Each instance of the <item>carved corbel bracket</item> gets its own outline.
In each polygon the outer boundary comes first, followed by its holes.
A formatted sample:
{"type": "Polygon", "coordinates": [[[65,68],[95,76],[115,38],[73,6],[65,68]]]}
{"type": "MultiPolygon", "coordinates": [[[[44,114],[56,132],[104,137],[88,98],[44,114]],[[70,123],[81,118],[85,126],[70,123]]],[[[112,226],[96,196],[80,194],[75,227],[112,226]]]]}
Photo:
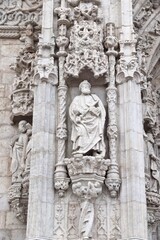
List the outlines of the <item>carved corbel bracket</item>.
{"type": "Polygon", "coordinates": [[[90,239],[93,226],[94,216],[94,199],[96,199],[102,192],[102,187],[104,183],[106,173],[110,164],[110,160],[108,159],[103,159],[102,157],[98,156],[76,156],[70,159],[65,159],[65,162],[67,166],[69,175],[71,179],[73,193],[79,197],[81,202],[81,210],[79,222],[79,233],[80,239],[90,239]]]}
{"type": "MultiPolygon", "coordinates": [[[[101,157],[87,156],[82,156],[84,157],[80,157],[66,158],[64,162],[67,165],[68,173],[71,179],[72,183],[72,187],[73,191],[76,195],[80,194],[82,198],[92,198],[92,192],[85,193],[83,190],[84,190],[91,187],[91,185],[94,187],[98,186],[98,189],[102,188],[106,173],[110,164],[110,160],[108,159],[102,159],[101,157]]],[[[97,196],[93,196],[93,197],[97,197],[98,195],[97,196]]]]}
{"type": "Polygon", "coordinates": [[[33,100],[34,98],[33,91],[29,89],[18,89],[20,90],[16,90],[12,93],[11,97],[12,115],[12,119],[15,118],[17,117],[15,116],[28,116],[32,115],[33,109],[33,100]]]}
{"type": "Polygon", "coordinates": [[[70,179],[67,174],[67,172],[66,165],[63,163],[58,163],[57,165],[56,163],[56,168],[54,174],[54,186],[55,188],[58,192],[59,197],[64,197],[64,194],[67,189],[68,189],[69,185],[70,179]]]}
{"type": "Polygon", "coordinates": [[[43,37],[42,34],[39,38],[38,49],[37,57],[36,61],[37,63],[35,68],[34,83],[35,86],[42,82],[50,83],[52,85],[57,85],[58,83],[58,72],[57,67],[54,63],[54,54],[55,42],[55,38],[56,37],[52,36],[51,41],[51,43],[45,42],[43,41],[43,37]]]}
{"type": "Polygon", "coordinates": [[[22,183],[20,182],[14,182],[9,189],[8,195],[9,203],[11,208],[16,214],[16,216],[21,222],[26,223],[27,217],[28,200],[28,198],[23,198],[22,195],[22,183]]]}
{"type": "Polygon", "coordinates": [[[114,165],[112,162],[107,173],[107,177],[105,181],[105,183],[110,193],[111,197],[115,198],[115,196],[116,198],[119,191],[121,183],[121,178],[120,180],[119,173],[118,164],[115,163],[114,165]]]}

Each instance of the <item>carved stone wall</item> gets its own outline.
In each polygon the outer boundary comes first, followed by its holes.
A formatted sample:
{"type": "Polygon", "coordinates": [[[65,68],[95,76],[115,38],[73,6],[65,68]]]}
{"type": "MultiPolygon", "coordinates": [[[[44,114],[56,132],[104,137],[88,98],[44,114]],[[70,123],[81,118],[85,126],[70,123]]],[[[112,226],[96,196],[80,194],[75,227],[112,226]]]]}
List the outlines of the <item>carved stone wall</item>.
{"type": "Polygon", "coordinates": [[[8,191],[11,185],[11,174],[10,170],[11,162],[10,153],[11,147],[10,149],[11,140],[17,133],[17,125],[12,126],[11,115],[11,101],[10,97],[12,93],[12,87],[14,76],[14,72],[10,69],[9,65],[15,62],[15,60],[19,51],[23,46],[19,40],[0,39],[0,44],[0,70],[1,74],[0,81],[0,127],[1,131],[0,140],[0,239],[10,240],[14,239],[15,240],[21,240],[25,238],[26,226],[20,221],[16,218],[16,214],[12,211],[8,202],[8,191]]]}
{"type": "Polygon", "coordinates": [[[160,0],[139,1],[113,0],[40,0],[0,0],[0,240],[96,240],[128,240],[132,239],[153,240],[160,239],[160,124],[160,44],[160,0]],[[84,80],[88,81],[91,87],[91,92],[86,101],[82,96],[82,104],[79,111],[81,100],[75,110],[76,122],[70,115],[70,107],[74,99],[81,96],[79,86],[84,80]],[[85,137],[82,144],[77,143],[78,132],[73,141],[72,132],[74,123],[81,130],[85,127],[85,137]],[[88,119],[98,123],[99,128],[93,137],[89,127],[96,129],[94,123],[86,124],[88,119]],[[32,135],[34,140],[34,149],[32,157],[31,182],[30,179],[30,166],[32,143],[32,135]],[[105,114],[105,123],[103,127],[100,116],[105,114]],[[88,100],[86,113],[82,112],[82,108],[88,100]],[[147,209],[148,227],[146,225],[145,209],[147,209]],[[85,144],[89,146],[86,151],[77,151],[85,148],[85,144]],[[143,121],[139,121],[141,117],[143,107],[143,121]],[[72,149],[74,144],[80,147],[72,149]],[[133,20],[131,6],[133,6],[133,20]],[[29,196],[29,183],[30,185],[30,200],[29,196]],[[34,93],[37,97],[34,102],[34,93]],[[145,184],[143,177],[145,172],[145,184]],[[92,146],[93,141],[97,142],[92,146]]]}

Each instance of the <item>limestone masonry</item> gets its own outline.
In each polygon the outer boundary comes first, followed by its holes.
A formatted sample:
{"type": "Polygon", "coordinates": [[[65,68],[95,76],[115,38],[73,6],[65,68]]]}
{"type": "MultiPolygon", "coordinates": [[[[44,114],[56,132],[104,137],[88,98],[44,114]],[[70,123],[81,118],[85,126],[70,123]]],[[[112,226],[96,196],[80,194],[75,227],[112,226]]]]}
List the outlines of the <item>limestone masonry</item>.
{"type": "Polygon", "coordinates": [[[160,0],[0,0],[0,240],[160,240],[160,0]]]}

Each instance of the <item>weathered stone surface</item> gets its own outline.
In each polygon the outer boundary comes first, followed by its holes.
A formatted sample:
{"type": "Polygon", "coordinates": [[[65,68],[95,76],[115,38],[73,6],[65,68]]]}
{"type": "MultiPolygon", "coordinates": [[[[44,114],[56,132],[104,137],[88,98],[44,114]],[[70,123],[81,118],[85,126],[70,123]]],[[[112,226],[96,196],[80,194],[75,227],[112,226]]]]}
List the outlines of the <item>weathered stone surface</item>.
{"type": "Polygon", "coordinates": [[[160,4],[158,0],[127,0],[109,0],[44,0],[38,1],[34,0],[0,1],[0,177],[0,240],[93,240],[113,240],[117,239],[130,240],[160,240],[160,216],[159,211],[160,199],[160,78],[159,57],[160,25],[159,21],[160,11],[160,4]],[[92,87],[92,96],[101,100],[106,116],[104,125],[100,127],[101,131],[91,138],[91,134],[88,129],[94,125],[97,119],[98,125],[102,123],[102,110],[98,104],[91,109],[91,105],[95,100],[87,102],[87,106],[78,102],[78,107],[73,109],[79,123],[69,118],[69,107],[72,101],[79,96],[79,84],[87,79],[92,87]],[[22,120],[33,126],[33,140],[30,127],[25,144],[17,139],[21,138],[17,127],[22,120]],[[78,154],[87,143],[87,138],[89,143],[88,151],[83,151],[83,156],[73,156],[73,144],[79,145],[74,153],[78,154]],[[83,117],[77,109],[81,105],[86,107],[87,114],[83,117]],[[71,137],[73,126],[78,129],[72,144],[71,137]],[[100,153],[103,144],[105,150],[102,158],[96,158],[95,154],[100,153]],[[11,139],[18,137],[12,147],[14,153],[11,158],[11,139]],[[97,141],[98,137],[104,138],[98,147],[97,141]],[[86,119],[90,122],[89,126],[83,123],[86,119]],[[83,143],[79,144],[79,136],[83,139],[83,143]],[[82,127],[86,128],[86,134],[82,131],[82,127]],[[18,178],[13,179],[16,171],[18,178]],[[28,208],[28,219],[26,224],[27,210],[28,208]],[[16,144],[22,143],[19,149],[16,144]],[[10,165],[17,165],[13,169],[10,165]],[[24,161],[21,165],[22,155],[24,161]],[[95,140],[96,144],[90,145],[95,140]],[[28,205],[28,193],[30,194],[28,205]]]}

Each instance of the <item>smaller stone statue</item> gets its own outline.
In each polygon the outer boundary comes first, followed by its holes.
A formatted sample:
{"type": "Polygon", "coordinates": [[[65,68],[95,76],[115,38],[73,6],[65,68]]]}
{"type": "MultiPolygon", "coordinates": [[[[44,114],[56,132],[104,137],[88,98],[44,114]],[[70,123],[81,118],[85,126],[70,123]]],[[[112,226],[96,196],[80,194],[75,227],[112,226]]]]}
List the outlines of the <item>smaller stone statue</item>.
{"type": "Polygon", "coordinates": [[[74,98],[70,106],[69,113],[72,123],[72,128],[71,139],[73,143],[73,156],[80,155],[84,156],[87,155],[94,156],[98,155],[104,158],[105,154],[104,133],[104,128],[106,112],[102,103],[98,96],[94,94],[91,94],[91,87],[90,83],[85,79],[79,86],[79,88],[81,95],[74,98]]]}
{"type": "Polygon", "coordinates": [[[151,191],[153,192],[160,193],[160,159],[155,155],[154,146],[154,141],[153,134],[149,132],[148,134],[147,132],[148,142],[148,152],[150,160],[151,178],[152,176],[151,183],[151,191]]]}
{"type": "Polygon", "coordinates": [[[37,40],[37,36],[34,32],[34,24],[32,22],[28,22],[26,26],[26,28],[25,35],[20,38],[20,40],[24,42],[25,43],[25,47],[24,51],[32,53],[33,52],[35,52],[35,41],[37,40]]]}
{"type": "Polygon", "coordinates": [[[22,177],[22,174],[25,168],[26,154],[26,150],[29,139],[29,137],[27,133],[27,131],[30,127],[31,125],[24,120],[23,120],[19,122],[18,127],[19,133],[12,141],[11,148],[12,148],[11,152],[11,156],[12,160],[11,167],[10,169],[12,173],[12,183],[16,182],[21,181],[22,177]]]}
{"type": "Polygon", "coordinates": [[[32,143],[32,130],[30,127],[27,131],[28,139],[28,141],[26,149],[26,158],[25,171],[30,171],[30,167],[31,157],[32,143]]]}

